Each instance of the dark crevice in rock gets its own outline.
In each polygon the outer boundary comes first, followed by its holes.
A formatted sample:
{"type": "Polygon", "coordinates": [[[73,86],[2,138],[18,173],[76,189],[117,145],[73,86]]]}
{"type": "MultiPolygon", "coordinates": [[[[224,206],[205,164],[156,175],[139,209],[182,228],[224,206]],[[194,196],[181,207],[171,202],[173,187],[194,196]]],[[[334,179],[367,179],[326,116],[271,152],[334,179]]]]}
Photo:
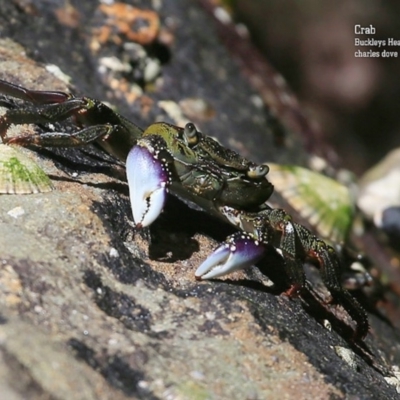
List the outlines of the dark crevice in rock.
{"type": "Polygon", "coordinates": [[[68,341],[70,347],[74,350],[77,358],[83,361],[92,368],[97,371],[114,387],[120,390],[127,396],[143,399],[154,400],[160,399],[144,388],[140,387],[140,382],[145,381],[145,375],[139,370],[131,367],[130,363],[137,364],[144,364],[143,356],[140,352],[131,354],[128,356],[121,357],[116,355],[110,356],[97,353],[83,342],[73,338],[68,341]]]}
{"type": "Polygon", "coordinates": [[[84,275],[84,281],[87,286],[92,289],[95,297],[95,301],[98,307],[108,315],[119,320],[127,329],[140,331],[144,333],[151,334],[151,329],[152,319],[150,311],[138,304],[136,304],[132,298],[124,294],[113,291],[102,283],[100,276],[89,270],[87,270],[84,275]]]}
{"type": "MultiPolygon", "coordinates": [[[[111,239],[110,245],[118,251],[118,256],[114,257],[104,254],[98,256],[99,262],[111,270],[115,277],[122,283],[133,283],[140,279],[144,279],[153,287],[157,287],[158,284],[167,285],[165,277],[161,274],[154,270],[142,259],[132,255],[128,250],[124,244],[125,240],[131,241],[133,228],[126,220],[132,220],[132,214],[129,199],[112,190],[108,190],[105,194],[102,202],[93,202],[93,209],[97,215],[101,218],[108,233],[111,239]]],[[[140,230],[137,234],[146,236],[148,231],[146,230],[140,230]]]]}

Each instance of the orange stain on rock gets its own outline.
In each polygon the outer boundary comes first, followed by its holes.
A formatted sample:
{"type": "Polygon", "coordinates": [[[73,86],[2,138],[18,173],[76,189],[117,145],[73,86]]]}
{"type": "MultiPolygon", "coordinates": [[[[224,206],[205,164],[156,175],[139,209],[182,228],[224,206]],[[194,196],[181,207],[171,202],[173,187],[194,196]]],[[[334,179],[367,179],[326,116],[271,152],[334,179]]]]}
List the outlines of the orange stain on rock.
{"type": "Polygon", "coordinates": [[[123,36],[128,40],[144,45],[148,45],[154,41],[159,33],[160,21],[157,13],[153,11],[139,9],[124,3],[115,3],[111,5],[102,4],[99,8],[108,18],[105,25],[99,29],[98,36],[99,43],[104,43],[110,40],[115,42],[119,42],[122,40],[119,36],[123,36]]]}

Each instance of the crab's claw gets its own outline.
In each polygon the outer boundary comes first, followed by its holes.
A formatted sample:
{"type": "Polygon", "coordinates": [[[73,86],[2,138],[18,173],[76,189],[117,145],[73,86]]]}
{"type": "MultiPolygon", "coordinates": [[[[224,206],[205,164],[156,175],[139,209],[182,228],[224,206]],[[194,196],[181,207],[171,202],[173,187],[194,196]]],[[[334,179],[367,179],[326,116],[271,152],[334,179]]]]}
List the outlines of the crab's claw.
{"type": "Polygon", "coordinates": [[[246,233],[239,232],[230,236],[229,236],[225,243],[216,249],[200,266],[195,273],[196,279],[200,280],[216,278],[230,273],[234,271],[244,269],[254,264],[260,260],[264,254],[265,248],[263,245],[246,233]]]}
{"type": "Polygon", "coordinates": [[[161,154],[158,144],[153,141],[146,139],[141,139],[132,149],[128,155],[126,163],[126,169],[132,209],[134,221],[137,227],[144,227],[150,225],[159,215],[163,209],[170,180],[170,175],[168,169],[168,164],[161,154]]]}

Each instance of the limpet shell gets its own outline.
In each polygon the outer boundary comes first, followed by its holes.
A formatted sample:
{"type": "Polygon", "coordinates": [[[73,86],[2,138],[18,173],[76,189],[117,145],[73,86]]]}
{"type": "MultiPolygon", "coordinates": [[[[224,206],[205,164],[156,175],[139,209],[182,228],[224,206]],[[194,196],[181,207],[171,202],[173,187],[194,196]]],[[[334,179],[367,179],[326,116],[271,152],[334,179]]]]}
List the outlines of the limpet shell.
{"type": "Polygon", "coordinates": [[[321,174],[299,166],[284,165],[280,165],[268,163],[270,171],[266,178],[273,184],[275,189],[292,208],[296,211],[316,229],[318,235],[337,243],[344,242],[352,223],[354,214],[354,201],[350,191],[347,187],[336,181],[321,174]]]}
{"type": "Polygon", "coordinates": [[[21,152],[10,146],[0,144],[0,194],[23,194],[42,193],[51,191],[53,187],[50,179],[40,167],[33,161],[21,152]]]}

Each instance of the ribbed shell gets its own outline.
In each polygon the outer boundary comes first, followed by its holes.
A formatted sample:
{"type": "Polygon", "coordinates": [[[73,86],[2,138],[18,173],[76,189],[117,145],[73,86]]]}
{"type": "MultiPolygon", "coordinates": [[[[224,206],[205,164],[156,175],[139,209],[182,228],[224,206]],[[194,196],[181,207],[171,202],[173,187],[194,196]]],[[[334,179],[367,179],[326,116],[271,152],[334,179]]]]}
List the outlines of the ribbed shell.
{"type": "Polygon", "coordinates": [[[297,166],[279,165],[269,163],[270,171],[267,177],[269,181],[273,184],[276,191],[283,197],[285,201],[315,228],[319,235],[334,242],[339,243],[345,240],[347,234],[351,226],[354,213],[354,202],[348,188],[336,181],[319,173],[297,166]]]}
{"type": "Polygon", "coordinates": [[[26,156],[21,152],[10,146],[0,144],[0,194],[27,194],[48,192],[52,190],[53,188],[51,181],[49,178],[37,164],[26,156]]]}

